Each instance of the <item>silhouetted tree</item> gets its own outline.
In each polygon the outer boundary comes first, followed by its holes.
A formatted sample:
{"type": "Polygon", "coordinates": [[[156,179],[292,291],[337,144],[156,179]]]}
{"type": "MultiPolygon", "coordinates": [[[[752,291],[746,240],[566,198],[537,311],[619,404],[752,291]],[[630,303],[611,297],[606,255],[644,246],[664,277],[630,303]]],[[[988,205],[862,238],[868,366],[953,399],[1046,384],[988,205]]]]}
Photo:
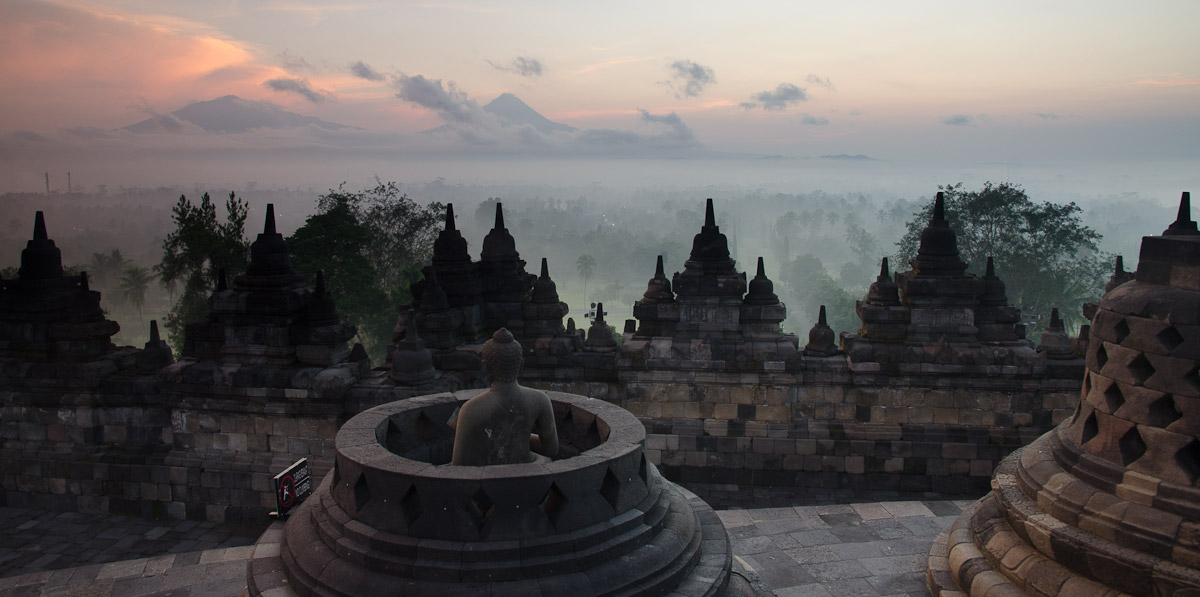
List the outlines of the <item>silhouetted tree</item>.
{"type": "Polygon", "coordinates": [[[326,202],[327,209],[311,216],[287,241],[293,264],[297,269],[313,276],[317,270],[324,270],[327,290],[335,300],[339,314],[346,321],[356,326],[360,340],[374,361],[381,364],[385,357],[385,349],[395,322],[395,303],[391,302],[386,291],[379,284],[380,278],[367,256],[373,239],[371,231],[358,220],[350,209],[347,197],[339,194],[331,202],[326,202]]]}
{"type": "MultiPolygon", "coordinates": [[[[810,254],[805,254],[785,263],[780,275],[782,284],[797,298],[797,304],[793,305],[789,302],[789,314],[801,323],[802,327],[815,321],[821,305],[826,305],[828,324],[837,332],[847,331],[852,332],[857,331],[860,322],[855,312],[855,298],[840,287],[824,267],[820,259],[810,254]]],[[[803,338],[807,338],[808,328],[791,330],[803,338]]]]}
{"type": "Polygon", "coordinates": [[[145,303],[147,290],[155,275],[150,269],[139,266],[131,266],[126,268],[121,278],[120,291],[125,300],[130,301],[138,312],[139,322],[144,328],[144,322],[142,316],[142,308],[145,303]]]}
{"type": "Polygon", "coordinates": [[[583,280],[584,284],[584,300],[587,301],[587,285],[594,273],[596,265],[596,259],[589,254],[582,254],[577,259],[576,264],[577,272],[583,280]]]}
{"type": "Polygon", "coordinates": [[[317,199],[320,212],[327,212],[342,203],[359,225],[369,233],[370,242],[361,249],[378,276],[378,286],[386,292],[393,304],[403,304],[411,301],[409,285],[420,276],[420,268],[431,260],[433,243],[437,236],[445,211],[444,203],[435,202],[421,206],[402,193],[394,182],[385,183],[376,178],[376,186],[367,190],[355,192],[346,191],[344,184],[317,199]]]}
{"type": "Polygon", "coordinates": [[[206,192],[197,206],[182,195],[172,210],[172,219],[177,227],[163,242],[164,253],[159,268],[164,285],[182,282],[182,292],[165,320],[171,343],[178,350],[182,348],[184,327],[187,323],[201,321],[207,308],[207,298],[211,292],[218,270],[224,269],[230,277],[244,270],[247,264],[249,244],[244,237],[244,226],[248,210],[247,204],[231,192],[225,204],[225,221],[218,221],[216,207],[206,192]]]}
{"type": "MultiPolygon", "coordinates": [[[[1021,308],[1025,321],[1045,318],[1053,307],[1058,307],[1064,319],[1074,325],[1084,323],[1079,308],[1082,303],[1099,299],[1111,268],[1112,258],[1098,252],[1099,233],[1081,222],[1082,209],[1074,203],[1060,204],[1048,202],[1034,203],[1019,184],[985,182],[979,191],[965,191],[961,183],[938,187],[944,192],[946,218],[957,234],[959,253],[972,273],[983,274],[988,255],[993,257],[997,273],[1004,281],[1010,303],[1021,308]]],[[[907,232],[898,243],[898,263],[907,263],[916,254],[921,234],[932,214],[933,201],[914,214],[907,224],[907,232]]]]}
{"type": "Polygon", "coordinates": [[[113,249],[108,253],[98,252],[93,254],[85,267],[89,274],[89,281],[102,289],[108,289],[111,283],[130,266],[130,261],[124,257],[119,249],[113,249]]]}

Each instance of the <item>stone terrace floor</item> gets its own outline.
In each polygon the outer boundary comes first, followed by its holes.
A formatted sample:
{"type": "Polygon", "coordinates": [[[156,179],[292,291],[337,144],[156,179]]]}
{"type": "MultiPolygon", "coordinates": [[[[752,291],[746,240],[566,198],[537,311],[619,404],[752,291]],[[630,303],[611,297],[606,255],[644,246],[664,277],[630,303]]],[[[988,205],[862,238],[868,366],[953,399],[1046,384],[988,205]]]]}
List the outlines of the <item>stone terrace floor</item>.
{"type": "MultiPolygon", "coordinates": [[[[199,595],[238,595],[244,591],[246,562],[252,557],[258,529],[242,529],[208,522],[182,521],[151,521],[135,518],[0,508],[0,595],[176,596],[199,595]]],[[[734,554],[779,596],[927,596],[924,586],[925,561],[932,541],[971,501],[927,499],[717,511],[730,533],[734,554]]]]}

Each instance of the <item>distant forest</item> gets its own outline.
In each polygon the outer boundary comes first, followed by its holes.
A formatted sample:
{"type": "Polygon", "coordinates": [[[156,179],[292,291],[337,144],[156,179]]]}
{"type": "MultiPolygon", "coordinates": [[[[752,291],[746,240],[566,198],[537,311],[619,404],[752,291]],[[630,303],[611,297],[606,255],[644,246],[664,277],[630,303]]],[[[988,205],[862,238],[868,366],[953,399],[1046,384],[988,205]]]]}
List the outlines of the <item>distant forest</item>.
{"type": "MultiPolygon", "coordinates": [[[[778,193],[737,186],[633,190],[593,185],[557,188],[452,184],[440,179],[427,183],[397,185],[415,203],[454,203],[458,224],[476,260],[484,237],[493,224],[495,204],[502,201],[507,225],[530,272],[536,273],[541,257],[548,257],[550,273],[579,325],[592,302],[603,302],[610,322],[619,329],[654,273],[655,257],[663,254],[667,274],[682,270],[693,238],[703,223],[704,199],[714,197],[717,221],[740,268],[752,277],[756,257],[764,256],[766,272],[789,311],[784,330],[800,335],[802,345],[822,303],[826,305],[835,331],[858,331],[854,305],[878,274],[880,258],[890,257],[893,271],[909,267],[895,259],[908,222],[931,203],[936,184],[928,196],[908,197],[813,191],[778,193]]],[[[147,339],[149,319],[161,319],[170,310],[175,290],[130,274],[132,266],[152,272],[163,256],[163,241],[174,228],[170,211],[181,194],[195,201],[205,192],[223,198],[231,189],[165,187],[51,194],[19,193],[0,194],[0,266],[5,276],[14,275],[37,209],[45,211],[49,234],[63,251],[64,265],[88,271],[93,287],[103,292],[103,306],[123,329],[113,341],[137,346],[147,339]],[[139,305],[135,286],[146,286],[139,305]]],[[[1096,259],[1124,255],[1127,270],[1136,267],[1137,249],[1142,235],[1157,234],[1173,219],[1177,198],[1146,198],[1124,195],[1095,198],[1082,205],[1081,223],[1100,234],[1096,259]]],[[[266,204],[274,203],[279,231],[288,236],[315,212],[324,189],[251,188],[233,189],[250,207],[244,231],[250,241],[261,231],[266,204]]],[[[1049,313],[1022,313],[1033,329],[1049,313]]],[[[1079,305],[1057,305],[1063,312],[1078,313],[1079,305]]],[[[982,274],[982,263],[969,263],[971,273],[982,274]]],[[[1030,197],[1034,202],[1055,201],[1055,197],[1030,197]]]]}

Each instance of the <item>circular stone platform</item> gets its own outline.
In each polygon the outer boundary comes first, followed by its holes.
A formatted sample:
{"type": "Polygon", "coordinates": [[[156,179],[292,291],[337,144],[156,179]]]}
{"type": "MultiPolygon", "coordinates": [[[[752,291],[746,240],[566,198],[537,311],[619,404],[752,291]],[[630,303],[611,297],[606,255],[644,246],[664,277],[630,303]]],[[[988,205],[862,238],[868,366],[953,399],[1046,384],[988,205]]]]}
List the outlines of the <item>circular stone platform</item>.
{"type": "Polygon", "coordinates": [[[300,595],[447,594],[621,595],[646,594],[720,595],[729,583],[731,558],[727,534],[713,511],[703,501],[662,478],[644,454],[645,428],[631,413],[604,401],[550,391],[562,447],[559,460],[543,463],[473,467],[448,465],[453,437],[448,422],[459,406],[482,390],[416,397],[376,407],[354,417],[337,432],[335,467],[288,520],[277,557],[256,559],[247,576],[251,595],[280,589],[300,595]]]}

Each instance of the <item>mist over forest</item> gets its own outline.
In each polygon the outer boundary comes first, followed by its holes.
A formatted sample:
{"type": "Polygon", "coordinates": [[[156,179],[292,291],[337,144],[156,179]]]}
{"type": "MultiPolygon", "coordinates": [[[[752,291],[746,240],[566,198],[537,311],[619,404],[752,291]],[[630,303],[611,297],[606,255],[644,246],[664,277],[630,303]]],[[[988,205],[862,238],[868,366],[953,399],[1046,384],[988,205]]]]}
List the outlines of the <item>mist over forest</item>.
{"type": "MultiPolygon", "coordinates": [[[[704,198],[713,197],[717,220],[740,270],[753,277],[756,259],[763,256],[766,272],[789,311],[784,330],[800,335],[802,345],[822,303],[828,305],[830,324],[837,332],[857,332],[854,300],[861,300],[879,272],[880,258],[890,257],[892,272],[909,268],[895,259],[908,221],[931,202],[938,184],[952,184],[959,180],[931,181],[925,194],[878,189],[832,192],[798,186],[731,184],[652,186],[594,183],[565,185],[461,182],[439,178],[424,182],[397,181],[398,189],[418,204],[454,203],[457,225],[468,242],[472,257],[478,259],[482,241],[494,222],[496,203],[502,203],[506,223],[530,272],[536,273],[541,257],[548,258],[550,273],[578,325],[593,302],[603,302],[610,323],[620,328],[654,272],[656,255],[663,255],[667,275],[681,270],[704,219],[704,198]],[[595,264],[585,281],[578,263],[581,256],[590,255],[595,264]]],[[[174,229],[171,209],[182,194],[194,202],[207,191],[219,206],[232,190],[250,206],[244,234],[251,242],[262,228],[266,204],[274,203],[279,232],[289,236],[317,211],[317,199],[330,188],[261,187],[251,182],[234,189],[219,186],[93,187],[81,191],[13,192],[0,195],[0,265],[5,276],[14,276],[37,209],[45,212],[49,234],[62,250],[64,265],[88,271],[93,288],[103,292],[103,306],[122,328],[113,341],[119,345],[145,343],[150,318],[162,320],[175,298],[157,282],[150,285],[139,314],[122,285],[122,272],[133,265],[153,270],[163,257],[163,241],[174,229]],[[121,263],[113,265],[114,250],[121,263]]],[[[1142,235],[1157,234],[1173,219],[1179,194],[1147,198],[1138,193],[1042,194],[1025,187],[1034,202],[1077,202],[1082,208],[1081,221],[1101,235],[1098,254],[1110,264],[1112,255],[1124,255],[1127,270],[1135,269],[1138,244],[1142,235]]],[[[1032,324],[1049,313],[1025,313],[1022,318],[1032,324]]],[[[1068,313],[1078,313],[1080,305],[1056,305],[1068,313]]],[[[347,192],[367,188],[374,183],[343,186],[347,192]]],[[[970,263],[970,273],[982,274],[982,263],[970,263]]]]}

